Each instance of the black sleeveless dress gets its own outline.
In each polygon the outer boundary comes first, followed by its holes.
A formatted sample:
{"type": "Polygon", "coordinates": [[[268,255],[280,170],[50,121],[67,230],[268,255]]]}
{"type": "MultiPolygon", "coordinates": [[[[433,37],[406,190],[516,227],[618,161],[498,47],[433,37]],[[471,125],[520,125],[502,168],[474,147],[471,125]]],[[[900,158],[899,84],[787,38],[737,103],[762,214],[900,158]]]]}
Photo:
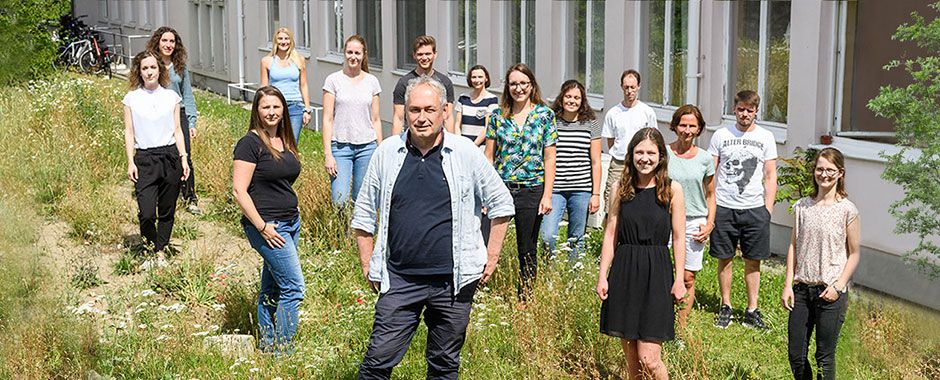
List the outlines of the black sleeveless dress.
{"type": "Polygon", "coordinates": [[[617,237],[615,252],[608,277],[608,298],[601,304],[600,329],[603,334],[630,340],[665,341],[674,340],[674,328],[675,312],[671,292],[673,280],[673,266],[667,246],[671,230],[671,219],[668,207],[656,202],[656,187],[645,189],[637,189],[633,200],[621,202],[617,226],[617,237]]]}

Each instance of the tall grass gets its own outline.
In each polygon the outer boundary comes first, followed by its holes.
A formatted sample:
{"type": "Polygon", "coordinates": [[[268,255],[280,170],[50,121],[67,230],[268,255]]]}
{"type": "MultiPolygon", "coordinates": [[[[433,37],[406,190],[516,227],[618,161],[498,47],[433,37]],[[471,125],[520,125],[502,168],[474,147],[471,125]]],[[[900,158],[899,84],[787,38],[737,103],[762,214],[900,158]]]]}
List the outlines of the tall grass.
{"type": "MultiPolygon", "coordinates": [[[[359,267],[356,249],[348,230],[347,216],[332,207],[318,134],[305,129],[300,146],[303,171],[296,184],[303,226],[299,253],[307,287],[296,344],[297,354],[284,358],[261,356],[234,359],[202,345],[205,336],[231,332],[252,333],[258,274],[230,272],[222,285],[218,261],[244,253],[209,248],[175,257],[170,267],[153,271],[122,290],[106,296],[110,302],[106,317],[85,314],[78,318],[61,311],[63,302],[75,303],[74,296],[58,296],[34,305],[33,296],[55,285],[47,281],[13,281],[35,271],[44,272],[41,265],[15,267],[17,275],[0,277],[0,297],[19,297],[16,310],[27,309],[47,322],[59,339],[35,339],[27,355],[18,355],[19,343],[2,337],[0,351],[9,368],[42,367],[37,377],[73,377],[88,369],[120,378],[274,378],[353,378],[368,343],[376,295],[368,291],[359,267]],[[71,335],[60,328],[67,321],[91,332],[71,335]]],[[[120,190],[125,177],[119,101],[125,90],[123,82],[68,76],[26,87],[0,89],[0,110],[6,116],[16,109],[20,119],[0,118],[0,151],[11,152],[25,162],[1,162],[0,190],[26,194],[23,204],[37,207],[43,215],[68,221],[74,237],[93,246],[120,243],[122,225],[134,224],[134,210],[120,190]]],[[[582,262],[571,265],[563,258],[541,260],[533,297],[526,311],[515,310],[518,265],[511,228],[495,278],[477,294],[462,358],[462,377],[474,379],[559,378],[622,378],[625,369],[618,341],[598,333],[599,302],[594,292],[601,232],[593,230],[582,262]]],[[[790,376],[786,356],[786,314],[777,304],[783,280],[779,264],[764,271],[760,303],[771,329],[761,333],[734,325],[725,331],[711,327],[718,304],[715,262],[708,257],[698,277],[698,301],[687,330],[679,334],[685,345],[666,344],[664,356],[674,378],[784,378],[790,376]]],[[[937,373],[938,336],[919,328],[927,317],[935,325],[940,319],[923,310],[910,310],[893,301],[867,298],[852,300],[838,353],[840,374],[853,378],[929,378],[937,373]]],[[[239,222],[240,212],[230,193],[233,144],[246,132],[248,112],[208,93],[198,92],[199,134],[192,144],[198,188],[207,214],[202,220],[225,225],[232,239],[244,239],[239,222]]],[[[394,377],[423,378],[426,330],[422,325],[394,377]]],[[[0,329],[39,335],[25,319],[10,318],[11,310],[0,307],[0,329]]],[[[0,235],[7,244],[30,246],[34,241],[16,238],[37,230],[36,222],[21,225],[19,232],[0,235]]],[[[744,291],[739,262],[733,288],[735,305],[743,305],[744,291]]],[[[7,269],[12,260],[5,248],[0,263],[7,269]]]]}

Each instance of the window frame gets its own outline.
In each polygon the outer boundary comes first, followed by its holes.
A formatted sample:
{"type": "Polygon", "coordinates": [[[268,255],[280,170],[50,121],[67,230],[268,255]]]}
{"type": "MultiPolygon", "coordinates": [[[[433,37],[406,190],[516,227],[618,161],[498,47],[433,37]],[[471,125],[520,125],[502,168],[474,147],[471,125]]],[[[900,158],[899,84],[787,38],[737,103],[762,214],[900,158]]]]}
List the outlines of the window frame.
{"type": "Polygon", "coordinates": [[[454,0],[449,3],[448,15],[453,26],[450,30],[449,34],[448,71],[451,77],[464,77],[469,69],[475,65],[478,61],[478,54],[471,54],[471,50],[478,49],[479,45],[478,36],[470,32],[472,30],[476,31],[478,14],[471,18],[470,4],[474,3],[474,11],[479,10],[477,0],[454,0]],[[462,36],[458,35],[457,24],[457,18],[458,2],[464,3],[464,12],[462,16],[464,25],[464,31],[462,36]],[[460,53],[458,42],[462,38],[464,42],[464,48],[462,54],[465,66],[462,68],[457,64],[460,53]],[[472,18],[473,22],[474,28],[470,27],[472,18]],[[473,45],[468,44],[472,37],[473,45]]]}
{"type": "MultiPolygon", "coordinates": [[[[526,58],[527,48],[530,44],[532,49],[536,49],[535,40],[537,37],[537,32],[533,30],[532,41],[530,41],[526,33],[527,18],[526,9],[529,4],[535,7],[535,0],[519,0],[519,43],[518,52],[520,56],[520,62],[510,62],[516,49],[511,48],[513,42],[511,38],[512,24],[514,20],[511,17],[514,4],[512,1],[506,1],[503,15],[503,23],[506,29],[503,44],[506,49],[510,53],[505,55],[505,60],[504,64],[506,70],[513,65],[517,63],[524,63],[535,70],[537,54],[533,54],[532,61],[528,62],[526,58]]],[[[533,24],[536,21],[532,20],[533,24]]]]}
{"type": "MultiPolygon", "coordinates": [[[[593,107],[595,103],[602,105],[606,86],[603,80],[605,66],[603,60],[601,63],[602,68],[601,73],[601,89],[591,89],[590,84],[593,78],[592,72],[593,64],[593,48],[595,48],[595,42],[593,37],[595,34],[592,27],[594,6],[606,7],[606,0],[585,0],[585,26],[584,30],[585,38],[585,61],[584,84],[586,93],[593,107]],[[593,93],[592,90],[600,90],[593,93]]],[[[567,47],[565,63],[565,69],[568,78],[576,78],[579,73],[574,60],[576,52],[574,48],[574,43],[573,42],[567,47]]],[[[576,11],[574,7],[578,4],[574,2],[568,2],[565,10],[567,14],[567,27],[568,31],[567,35],[577,38],[576,11]]],[[[606,37],[605,42],[600,47],[602,51],[605,47],[606,37]]],[[[606,16],[603,22],[606,28],[606,16]]],[[[603,29],[600,34],[605,36],[603,29]]]]}
{"type": "Polygon", "coordinates": [[[328,56],[339,57],[341,60],[343,56],[343,48],[345,28],[344,19],[346,8],[343,0],[329,0],[324,3],[324,9],[327,19],[325,25],[326,33],[324,33],[326,54],[328,56]]]}
{"type": "Polygon", "coordinates": [[[383,61],[384,59],[382,42],[384,38],[382,27],[383,27],[382,12],[382,2],[377,0],[375,1],[365,0],[357,0],[355,3],[355,26],[358,34],[365,38],[367,42],[369,52],[375,55],[369,57],[369,67],[370,71],[381,71],[383,67],[383,61]],[[364,20],[363,14],[367,8],[369,13],[376,12],[376,18],[377,24],[375,30],[377,36],[371,36],[364,33],[366,29],[359,23],[364,20]],[[367,3],[375,6],[378,8],[368,8],[360,6],[364,3],[367,3]]]}

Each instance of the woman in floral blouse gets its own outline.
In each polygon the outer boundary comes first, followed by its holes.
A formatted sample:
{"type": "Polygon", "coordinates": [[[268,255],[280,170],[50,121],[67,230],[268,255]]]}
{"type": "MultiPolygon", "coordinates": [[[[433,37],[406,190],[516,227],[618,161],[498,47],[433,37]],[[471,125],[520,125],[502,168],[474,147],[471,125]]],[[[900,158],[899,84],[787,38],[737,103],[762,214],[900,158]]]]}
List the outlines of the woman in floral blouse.
{"type": "Polygon", "coordinates": [[[486,137],[486,157],[494,163],[496,169],[512,194],[515,205],[515,221],[517,246],[520,265],[520,278],[519,295],[523,306],[536,274],[539,227],[543,216],[552,210],[552,190],[554,181],[557,134],[554,112],[544,103],[534,75],[529,67],[522,63],[512,66],[507,72],[499,109],[495,110],[487,122],[486,137]]]}

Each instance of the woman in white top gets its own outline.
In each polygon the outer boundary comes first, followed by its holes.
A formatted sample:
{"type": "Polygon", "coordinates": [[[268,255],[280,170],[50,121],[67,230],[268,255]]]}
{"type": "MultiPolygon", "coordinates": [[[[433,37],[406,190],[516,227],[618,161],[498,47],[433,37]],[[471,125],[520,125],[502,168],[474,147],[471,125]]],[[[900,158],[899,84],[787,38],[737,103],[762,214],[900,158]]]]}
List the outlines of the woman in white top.
{"type": "Polygon", "coordinates": [[[467,83],[473,90],[468,94],[461,94],[455,104],[456,116],[456,132],[474,141],[477,146],[482,146],[485,142],[485,136],[486,124],[489,116],[499,105],[499,98],[487,90],[491,83],[488,71],[483,65],[475,65],[467,72],[467,83]]]}
{"type": "Polygon", "coordinates": [[[177,199],[181,184],[190,174],[180,121],[180,103],[182,98],[173,91],[165,88],[169,83],[169,73],[157,55],[150,51],[144,51],[134,57],[129,75],[129,92],[123,97],[125,133],[125,145],[128,162],[127,174],[129,179],[134,182],[139,211],[140,233],[148,249],[154,252],[161,251],[168,245],[173,225],[177,199]]]}
{"type": "Polygon", "coordinates": [[[352,35],[346,40],[344,49],[345,61],[343,69],[329,75],[325,80],[323,87],[323,149],[325,157],[325,168],[331,179],[332,199],[335,205],[342,206],[357,196],[373,152],[382,139],[379,99],[381,90],[379,82],[376,77],[368,72],[368,53],[365,39],[358,35],[352,35]]]}
{"type": "Polygon", "coordinates": [[[816,155],[813,167],[814,182],[812,194],[796,202],[794,206],[795,221],[786,262],[786,277],[781,299],[783,306],[789,311],[788,330],[788,353],[791,369],[795,379],[814,379],[813,370],[808,359],[808,350],[814,329],[816,338],[816,348],[815,357],[820,379],[835,379],[836,366],[835,355],[839,335],[846,311],[848,283],[859,262],[860,225],[857,208],[847,197],[845,186],[845,174],[844,157],[837,149],[825,148],[816,155]]]}
{"type": "Polygon", "coordinates": [[[302,127],[311,121],[311,111],[307,81],[306,60],[296,51],[293,36],[289,29],[282,27],[275,31],[271,53],[261,59],[260,87],[271,85],[275,87],[284,95],[287,102],[287,117],[294,135],[295,140],[299,145],[299,137],[302,127]]]}

